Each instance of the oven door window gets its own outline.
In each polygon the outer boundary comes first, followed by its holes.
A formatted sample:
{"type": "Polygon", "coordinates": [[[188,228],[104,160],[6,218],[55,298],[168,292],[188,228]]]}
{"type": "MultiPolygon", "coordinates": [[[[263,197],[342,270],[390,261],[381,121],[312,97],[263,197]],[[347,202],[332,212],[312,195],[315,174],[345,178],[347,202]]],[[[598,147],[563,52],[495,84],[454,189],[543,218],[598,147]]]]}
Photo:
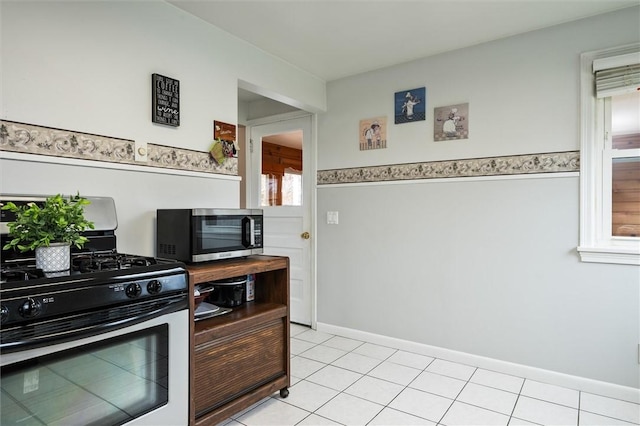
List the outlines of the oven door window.
{"type": "Polygon", "coordinates": [[[163,324],[155,327],[101,341],[88,345],[53,353],[2,367],[0,384],[1,392],[1,405],[0,422],[3,426],[16,425],[121,425],[168,402],[168,324],[163,324]]]}

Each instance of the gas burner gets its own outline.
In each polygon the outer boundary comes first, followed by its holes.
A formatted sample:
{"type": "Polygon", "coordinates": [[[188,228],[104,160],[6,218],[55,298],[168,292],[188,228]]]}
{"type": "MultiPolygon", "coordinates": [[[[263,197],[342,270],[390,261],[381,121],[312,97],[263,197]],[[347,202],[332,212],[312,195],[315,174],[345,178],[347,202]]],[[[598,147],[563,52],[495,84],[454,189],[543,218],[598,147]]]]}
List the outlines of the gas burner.
{"type": "Polygon", "coordinates": [[[132,255],[117,253],[84,253],[73,256],[72,261],[72,270],[80,272],[91,272],[127,269],[135,267],[144,267],[156,264],[155,259],[142,256],[132,255]]]}

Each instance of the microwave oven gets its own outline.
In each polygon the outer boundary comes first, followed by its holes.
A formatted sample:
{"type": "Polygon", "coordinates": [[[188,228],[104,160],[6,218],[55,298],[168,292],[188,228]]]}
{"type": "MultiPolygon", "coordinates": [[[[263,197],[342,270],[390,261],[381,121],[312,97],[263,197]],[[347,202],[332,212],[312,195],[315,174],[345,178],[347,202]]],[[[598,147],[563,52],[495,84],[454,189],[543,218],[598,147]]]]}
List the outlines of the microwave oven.
{"type": "Polygon", "coordinates": [[[189,263],[193,263],[259,254],[263,253],[263,211],[259,209],[157,209],[156,238],[157,256],[189,263]]]}

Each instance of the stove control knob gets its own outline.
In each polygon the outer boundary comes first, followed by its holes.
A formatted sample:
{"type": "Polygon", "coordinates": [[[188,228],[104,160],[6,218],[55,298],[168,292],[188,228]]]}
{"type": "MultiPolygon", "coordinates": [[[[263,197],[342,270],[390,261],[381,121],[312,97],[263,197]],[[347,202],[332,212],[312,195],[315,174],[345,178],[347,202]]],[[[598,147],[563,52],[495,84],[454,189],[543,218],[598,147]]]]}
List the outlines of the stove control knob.
{"type": "Polygon", "coordinates": [[[7,307],[5,305],[1,305],[0,310],[0,322],[3,323],[6,321],[9,315],[9,311],[7,307]]]}
{"type": "Polygon", "coordinates": [[[156,294],[160,293],[162,289],[162,285],[160,281],[156,280],[151,280],[147,285],[147,290],[149,294],[156,294]]]}
{"type": "Polygon", "coordinates": [[[42,309],[42,305],[40,301],[32,298],[28,298],[30,299],[25,300],[22,305],[18,309],[18,313],[24,318],[33,318],[39,315],[42,309]]]}
{"type": "Polygon", "coordinates": [[[135,298],[137,297],[141,294],[142,290],[139,284],[138,283],[134,283],[128,285],[125,290],[126,295],[130,298],[135,298]]]}

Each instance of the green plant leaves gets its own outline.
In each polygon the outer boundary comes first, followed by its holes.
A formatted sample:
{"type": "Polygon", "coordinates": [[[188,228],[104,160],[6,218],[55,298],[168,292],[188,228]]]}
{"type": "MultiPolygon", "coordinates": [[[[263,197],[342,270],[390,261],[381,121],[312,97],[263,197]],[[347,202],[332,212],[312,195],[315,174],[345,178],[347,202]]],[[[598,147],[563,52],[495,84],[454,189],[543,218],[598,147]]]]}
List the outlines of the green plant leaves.
{"type": "Polygon", "coordinates": [[[34,203],[19,206],[12,202],[8,202],[2,209],[7,210],[15,214],[15,220],[8,223],[9,234],[13,239],[3,246],[3,250],[17,249],[23,252],[33,250],[38,247],[45,247],[55,242],[65,242],[80,248],[89,240],[80,234],[87,229],[93,229],[95,225],[84,217],[84,207],[91,202],[78,194],[65,198],[60,194],[47,198],[42,208],[34,203]]]}

